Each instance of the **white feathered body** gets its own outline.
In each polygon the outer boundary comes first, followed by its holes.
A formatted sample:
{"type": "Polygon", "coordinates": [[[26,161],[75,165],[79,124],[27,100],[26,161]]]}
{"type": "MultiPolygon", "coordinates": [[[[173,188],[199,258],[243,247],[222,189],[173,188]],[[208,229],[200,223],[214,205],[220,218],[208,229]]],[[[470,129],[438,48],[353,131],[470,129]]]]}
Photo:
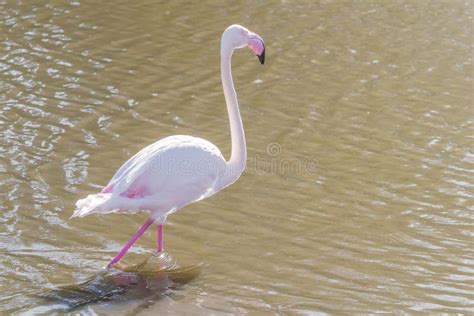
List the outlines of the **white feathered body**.
{"type": "Polygon", "coordinates": [[[213,144],[203,139],[184,135],[177,135],[164,138],[144,148],[122,165],[101,193],[90,195],[76,202],[76,210],[73,215],[81,217],[93,213],[104,213],[119,212],[134,213],[138,211],[149,211],[152,218],[158,221],[164,221],[167,215],[184,206],[210,196],[229,184],[223,181],[226,175],[226,162],[218,148],[213,144]]]}

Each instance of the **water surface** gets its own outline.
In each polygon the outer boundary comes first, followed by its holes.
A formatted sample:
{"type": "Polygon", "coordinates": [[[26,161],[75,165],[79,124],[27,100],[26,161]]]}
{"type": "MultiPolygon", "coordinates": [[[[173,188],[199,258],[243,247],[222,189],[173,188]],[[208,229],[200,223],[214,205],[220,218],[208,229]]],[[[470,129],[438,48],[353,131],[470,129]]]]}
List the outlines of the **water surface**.
{"type": "MultiPolygon", "coordinates": [[[[125,302],[103,302],[82,307],[78,312],[127,314],[184,313],[216,314],[265,312],[298,314],[376,312],[474,312],[474,211],[473,92],[472,73],[473,26],[471,1],[275,1],[264,4],[250,1],[178,3],[163,3],[149,0],[104,2],[90,1],[0,1],[0,294],[0,313],[51,312],[56,308],[30,296],[34,292],[52,289],[59,284],[79,282],[97,273],[145,220],[145,215],[109,215],[70,220],[76,200],[101,189],[121,164],[141,148],[170,134],[192,134],[213,141],[227,157],[230,152],[229,126],[219,76],[219,42],[222,31],[231,23],[241,23],[263,36],[267,47],[267,62],[263,68],[249,51],[240,51],[234,55],[233,68],[248,144],[248,168],[239,181],[219,194],[170,216],[165,227],[165,248],[171,253],[180,250],[204,265],[199,278],[159,300],[137,299],[125,302]]],[[[150,230],[125,257],[134,263],[153,252],[155,232],[150,230]]]]}

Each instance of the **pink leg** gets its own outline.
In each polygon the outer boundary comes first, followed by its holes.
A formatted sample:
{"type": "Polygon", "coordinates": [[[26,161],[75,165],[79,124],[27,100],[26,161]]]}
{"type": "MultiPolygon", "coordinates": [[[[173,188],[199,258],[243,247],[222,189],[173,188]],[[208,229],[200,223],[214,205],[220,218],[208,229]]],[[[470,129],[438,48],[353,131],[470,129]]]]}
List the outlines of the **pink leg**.
{"type": "Polygon", "coordinates": [[[149,227],[154,221],[151,219],[147,219],[147,220],[143,225],[135,234],[124,246],[116,256],[107,266],[107,269],[111,267],[119,261],[121,260],[121,259],[126,253],[129,249],[136,241],[149,227]]]}
{"type": "Polygon", "coordinates": [[[163,250],[163,224],[158,224],[157,227],[157,250],[158,252],[162,252],[163,250]]]}

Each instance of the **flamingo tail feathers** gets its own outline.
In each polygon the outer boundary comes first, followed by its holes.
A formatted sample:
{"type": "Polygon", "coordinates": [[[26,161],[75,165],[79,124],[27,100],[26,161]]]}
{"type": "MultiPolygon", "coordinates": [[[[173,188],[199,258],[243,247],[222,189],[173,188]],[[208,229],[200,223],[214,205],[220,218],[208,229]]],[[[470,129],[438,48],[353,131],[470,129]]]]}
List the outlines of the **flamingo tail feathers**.
{"type": "Polygon", "coordinates": [[[76,201],[76,209],[71,217],[82,217],[90,214],[97,213],[103,214],[110,213],[116,213],[120,212],[135,213],[141,210],[145,210],[149,209],[147,201],[149,199],[143,198],[137,198],[133,199],[110,193],[89,194],[86,198],[76,201]]]}

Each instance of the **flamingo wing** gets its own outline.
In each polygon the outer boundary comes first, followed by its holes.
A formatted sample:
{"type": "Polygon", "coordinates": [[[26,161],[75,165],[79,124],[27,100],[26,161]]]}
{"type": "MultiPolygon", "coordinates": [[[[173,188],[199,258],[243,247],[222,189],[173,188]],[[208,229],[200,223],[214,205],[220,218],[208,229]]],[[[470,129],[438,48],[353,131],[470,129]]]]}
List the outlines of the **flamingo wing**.
{"type": "Polygon", "coordinates": [[[93,213],[126,212],[130,213],[142,210],[155,212],[158,216],[162,216],[175,210],[213,194],[217,192],[216,183],[225,170],[226,163],[217,147],[208,141],[195,137],[179,135],[165,138],[144,148],[122,165],[109,182],[99,194],[90,195],[84,199],[77,201],[77,209],[73,216],[82,216],[93,213]]]}

